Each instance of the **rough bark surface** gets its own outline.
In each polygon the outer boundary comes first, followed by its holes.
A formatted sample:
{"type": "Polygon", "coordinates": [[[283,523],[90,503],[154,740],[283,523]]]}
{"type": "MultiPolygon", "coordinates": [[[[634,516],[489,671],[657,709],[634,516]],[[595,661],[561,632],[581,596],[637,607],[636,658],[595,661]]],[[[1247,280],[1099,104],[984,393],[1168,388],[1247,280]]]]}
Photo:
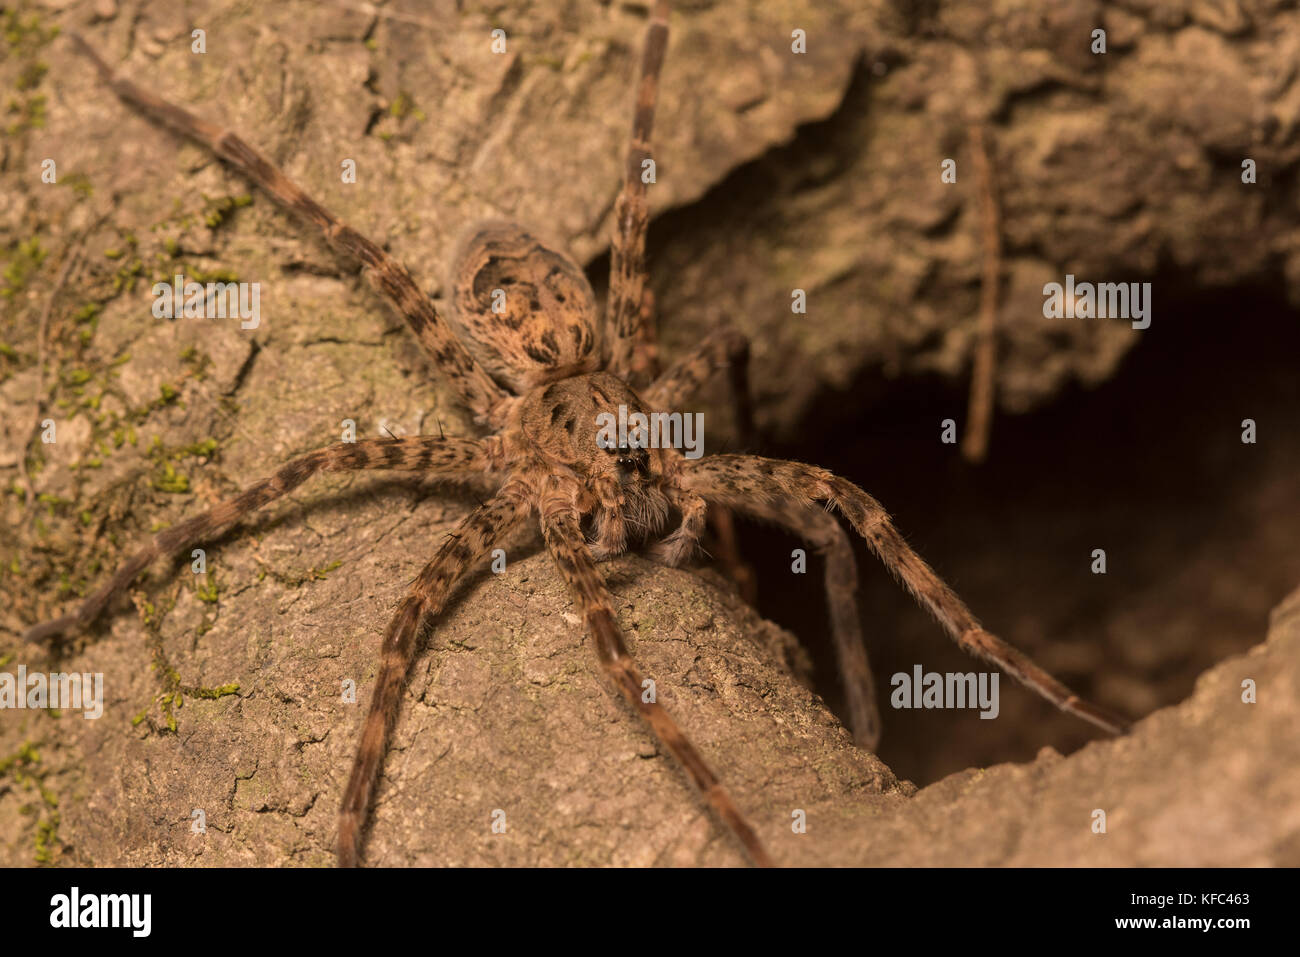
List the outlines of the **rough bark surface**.
{"type": "Polygon", "coordinates": [[[760,412],[771,434],[791,439],[813,400],[838,391],[854,410],[877,394],[878,382],[927,372],[960,379],[968,375],[976,341],[981,263],[979,197],[967,140],[969,123],[985,120],[1001,209],[1004,249],[997,394],[1002,409],[1025,411],[1076,382],[1090,387],[1105,381],[1142,335],[1158,336],[1180,320],[1175,304],[1193,291],[1254,281],[1276,284],[1292,304],[1300,303],[1300,235],[1295,228],[1300,152],[1300,12],[1291,3],[1185,0],[1115,3],[1004,0],[994,3],[883,3],[862,37],[864,58],[841,107],[828,122],[807,126],[799,139],[735,173],[699,207],[669,217],[653,240],[660,252],[656,285],[669,352],[686,347],[699,323],[727,316],[753,337],[760,412]],[[1153,281],[1154,325],[1142,333],[1123,320],[1043,319],[1043,286],[1069,274],[1085,282],[1153,281]],[[791,315],[791,290],[808,292],[808,314],[791,315]],[[1107,30],[1107,54],[1090,53],[1091,32],[1107,30]],[[955,158],[957,183],[941,183],[940,164],[955,158]],[[1242,162],[1255,161],[1259,182],[1242,184],[1242,162]]]}
{"type": "MultiPolygon", "coordinates": [[[[347,418],[365,435],[470,430],[402,324],[321,244],[211,159],[120,106],[49,29],[62,22],[87,31],[133,78],[236,127],[354,226],[385,243],[436,296],[449,248],[469,223],[501,215],[542,226],[590,262],[606,249],[643,11],[632,4],[508,4],[496,12],[448,3],[349,4],[56,3],[6,8],[0,81],[11,94],[0,153],[4,312],[0,315],[1,661],[104,673],[110,702],[101,721],[29,711],[0,713],[0,851],[4,863],[325,863],[382,626],[407,584],[470,500],[374,476],[324,479],[208,550],[209,574],[159,567],[110,621],[48,661],[16,643],[24,626],[62,611],[145,535],[263,476],[295,452],[336,441],[347,418]],[[177,273],[260,281],[263,322],[154,320],[149,287],[177,273]],[[169,668],[182,685],[239,691],[165,705],[169,668]],[[36,397],[59,431],[53,445],[35,439],[36,397]],[[67,255],[81,256],[39,331],[67,255]],[[207,30],[207,54],[190,53],[191,28],[207,30]],[[508,53],[492,54],[489,32],[507,30],[508,53]],[[356,680],[360,706],[342,703],[343,680],[356,680]],[[58,184],[40,182],[43,159],[57,161],[58,184]],[[195,807],[207,813],[208,834],[190,832],[195,807]],[[342,160],[356,160],[357,183],[340,182],[342,160]]],[[[1285,2],[1070,4],[928,4],[679,3],[662,87],[651,258],[666,356],[676,356],[724,315],[753,336],[761,421],[773,436],[794,428],[812,400],[872,372],[966,374],[979,297],[978,203],[963,155],[967,123],[990,121],[1008,236],[1000,401],[1024,409],[1074,381],[1101,382],[1139,335],[1125,323],[1041,320],[1041,284],[1069,273],[1118,281],[1176,274],[1208,286],[1273,275],[1300,302],[1300,241],[1294,228],[1300,136],[1300,12],[1285,2]],[[1087,52],[1096,25],[1108,28],[1106,57],[1087,52]],[[809,292],[809,315],[789,314],[793,288],[809,292]],[[938,164],[957,158],[958,184],[941,184],[938,164]],[[790,54],[791,29],[807,30],[808,54],[790,54]],[[1245,156],[1260,167],[1256,186],[1240,183],[1245,156]]],[[[627,560],[611,567],[624,618],[648,673],[783,861],[817,863],[1140,861],[1144,863],[1295,861],[1295,820],[1235,811],[1251,789],[1294,798],[1296,761],[1282,729],[1296,698],[1294,614],[1243,674],[1214,671],[1190,702],[1150,718],[1134,737],[1061,758],[952,777],[911,799],[884,766],[861,751],[779,662],[799,660],[788,638],[694,575],[627,560]],[[1200,809],[1225,837],[1222,845],[1176,850],[1180,821],[1200,809]],[[1291,688],[1230,709],[1223,696],[1259,663],[1260,681],[1291,688]],[[1095,807],[1120,809],[1104,837],[1087,830],[1095,807]],[[790,834],[792,809],[809,811],[809,834],[790,834]]],[[[379,798],[368,859],[377,863],[725,863],[739,860],[668,761],[599,681],[550,565],[514,543],[507,574],[480,578],[435,631],[417,667],[379,798]],[[491,834],[491,811],[506,811],[507,834],[491,834]]]]}
{"type": "MultiPolygon", "coordinates": [[[[1236,866],[1300,864],[1300,750],[1294,733],[1300,696],[1300,590],[1276,610],[1267,642],[1206,672],[1189,700],[1145,718],[1126,738],[1094,743],[1066,759],[1046,747],[1035,762],[964,771],[918,791],[851,743],[846,731],[796,679],[798,652],[792,638],[696,575],[631,558],[607,566],[634,649],[662,699],[699,743],[779,860],[789,865],[1037,865],[1236,866]],[[1258,703],[1243,703],[1243,682],[1257,685],[1258,703]],[[1105,834],[1093,831],[1099,809],[1105,813],[1105,834]],[[807,833],[791,828],[801,810],[807,833]]],[[[31,835],[20,810],[45,788],[60,794],[62,861],[136,865],[329,864],[335,816],[361,713],[338,694],[340,675],[369,676],[378,630],[401,589],[396,585],[367,596],[341,576],[293,588],[271,587],[234,599],[244,617],[230,615],[193,650],[177,655],[177,667],[214,681],[239,680],[239,695],[184,704],[175,733],[129,724],[130,701],[149,696],[152,677],[139,668],[140,643],[129,622],[95,645],[92,662],[108,672],[112,696],[104,719],[26,717],[27,734],[58,743],[24,768],[31,777],[0,789],[4,863],[29,861],[31,835]],[[204,811],[207,833],[192,832],[194,809],[204,811]]],[[[366,860],[375,864],[740,864],[743,855],[702,809],[686,779],[597,676],[574,613],[544,554],[482,580],[453,608],[418,661],[379,796],[366,860]]],[[[397,521],[388,542],[411,547],[423,537],[420,508],[397,521]]],[[[193,607],[163,628],[181,645],[193,607]]],[[[12,720],[4,726],[7,747],[16,739],[12,720]]]]}

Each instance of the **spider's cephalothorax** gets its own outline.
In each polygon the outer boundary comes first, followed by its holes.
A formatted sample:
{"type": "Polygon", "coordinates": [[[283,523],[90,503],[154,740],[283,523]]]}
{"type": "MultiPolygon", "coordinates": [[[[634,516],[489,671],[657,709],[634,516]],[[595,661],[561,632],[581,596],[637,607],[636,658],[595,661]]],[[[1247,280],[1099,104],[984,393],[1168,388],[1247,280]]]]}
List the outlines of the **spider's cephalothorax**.
{"type": "MultiPolygon", "coordinates": [[[[549,471],[571,470],[579,480],[585,493],[578,508],[593,517],[590,527],[593,553],[600,559],[623,552],[630,534],[640,542],[662,531],[671,511],[669,474],[676,463],[669,450],[650,445],[636,437],[605,441],[603,423],[625,419],[637,413],[648,414],[650,410],[623,380],[605,371],[541,385],[525,396],[520,406],[520,434],[549,471]]],[[[690,551],[702,530],[697,523],[685,521],[672,538],[655,545],[652,552],[676,565],[690,551]]]]}
{"type": "Polygon", "coordinates": [[[599,440],[598,415],[678,409],[716,372],[730,370],[738,420],[746,419],[746,341],[728,328],[720,328],[657,378],[644,256],[648,211],[640,169],[649,157],[658,76],[668,41],[668,3],[656,0],[644,49],[612,245],[610,291],[601,325],[590,286],[578,266],[518,227],[495,222],[473,234],[465,245],[451,286],[456,318],[448,323],[403,267],[380,247],[344,224],[244,140],[120,77],[79,36],[69,34],[113,93],[206,147],[360,263],[367,278],[404,318],[478,422],[496,431],[482,438],[418,437],[344,443],[304,454],[226,502],[161,532],[72,614],[32,627],[25,637],[35,641],[89,623],[154,560],[210,541],[248,514],[287,493],[319,472],[371,468],[417,471],[451,481],[494,483],[496,492],[461,521],[417,577],[388,626],[356,758],[342,798],[338,837],[339,863],[358,863],[363,829],[423,623],[443,610],[453,587],[517,525],[533,516],[582,616],[601,667],[631,709],[641,716],[757,864],[771,863],[763,843],[699,753],[659,703],[645,700],[641,676],[623,638],[597,558],[623,551],[630,539],[651,539],[651,554],[673,564],[691,554],[711,505],[777,525],[804,539],[823,556],[831,627],[855,741],[874,748],[881,728],[855,597],[857,571],[848,534],[832,513],[835,509],[960,647],[993,663],[1054,704],[1111,732],[1123,730],[1123,721],[1077,697],[1034,663],[982,627],[958,597],[907,544],[877,501],[853,483],[815,466],[748,455],[715,455],[690,460],[673,449],[599,440]]]}

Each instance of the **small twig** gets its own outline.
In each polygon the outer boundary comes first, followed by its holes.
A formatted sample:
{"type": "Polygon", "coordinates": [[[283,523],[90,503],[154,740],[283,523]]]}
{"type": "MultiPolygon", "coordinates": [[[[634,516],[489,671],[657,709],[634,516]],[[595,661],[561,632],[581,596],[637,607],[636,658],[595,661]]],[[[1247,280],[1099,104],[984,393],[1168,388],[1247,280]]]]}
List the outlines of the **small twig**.
{"type": "Polygon", "coordinates": [[[972,123],[967,129],[980,197],[983,257],[978,337],[974,353],[967,425],[961,448],[965,458],[972,463],[982,462],[987,455],[996,392],[997,322],[1001,268],[1000,215],[985,129],[982,123],[972,123]]]}
{"type": "Polygon", "coordinates": [[[37,346],[37,361],[38,379],[33,401],[35,410],[32,429],[27,442],[20,451],[19,460],[20,473],[26,486],[25,501],[26,512],[30,515],[35,496],[33,483],[27,467],[27,452],[33,437],[39,434],[44,410],[45,354],[48,324],[58,297],[79,258],[79,247],[84,238],[84,233],[69,244],[66,259],[39,319],[37,346]]]}

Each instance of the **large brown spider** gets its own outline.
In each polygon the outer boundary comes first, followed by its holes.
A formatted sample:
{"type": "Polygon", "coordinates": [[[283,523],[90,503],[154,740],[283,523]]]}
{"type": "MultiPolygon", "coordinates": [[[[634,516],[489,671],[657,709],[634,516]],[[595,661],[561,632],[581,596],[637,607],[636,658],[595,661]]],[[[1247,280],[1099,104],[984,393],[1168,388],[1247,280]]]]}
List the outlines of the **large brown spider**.
{"type": "Polygon", "coordinates": [[[496,492],[462,521],[418,577],[386,630],[378,676],[340,813],[337,852],[341,865],[358,864],[364,823],[424,622],[443,611],[452,588],[517,524],[536,512],[545,542],[583,615],[603,670],[697,785],[705,800],[761,866],[773,863],[752,828],[706,762],[662,706],[643,695],[642,677],[626,646],[597,560],[624,553],[630,541],[656,539],[650,552],[661,561],[677,565],[694,552],[711,504],[780,525],[804,537],[826,556],[831,623],[857,743],[870,749],[879,740],[879,719],[854,596],[857,577],[848,535],[827,509],[837,507],[880,559],[962,648],[987,659],[1057,706],[1111,732],[1122,732],[1125,723],[1077,697],[1022,654],[982,628],[960,599],[903,540],[878,502],[857,486],[816,466],[733,453],[690,461],[676,449],[598,442],[599,415],[671,409],[718,371],[730,367],[742,407],[747,343],[731,329],[716,330],[690,355],[636,392],[630,383],[648,380],[654,371],[654,349],[644,252],[648,219],[643,164],[648,158],[658,79],[668,38],[668,2],[658,0],[646,36],[622,191],[617,202],[609,297],[602,324],[593,292],[577,263],[514,224],[490,223],[469,238],[458,258],[452,292],[455,315],[445,320],[400,264],[326,210],[242,139],[120,77],[78,36],[71,37],[117,96],[211,150],[282,204],[317,226],[333,246],[361,262],[370,281],[403,316],[488,435],[482,438],[420,437],[343,443],[303,455],[230,500],[159,534],[72,614],[34,627],[24,637],[38,641],[89,623],[153,561],[211,539],[321,471],[388,469],[416,471],[455,481],[489,478],[496,492]]]}

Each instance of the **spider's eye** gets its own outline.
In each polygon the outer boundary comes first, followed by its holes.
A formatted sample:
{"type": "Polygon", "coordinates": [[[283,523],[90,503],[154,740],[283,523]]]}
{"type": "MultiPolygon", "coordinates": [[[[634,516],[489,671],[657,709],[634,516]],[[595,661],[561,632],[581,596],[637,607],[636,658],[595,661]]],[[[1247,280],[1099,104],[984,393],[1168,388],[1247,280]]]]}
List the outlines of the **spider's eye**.
{"type": "Polygon", "coordinates": [[[628,475],[634,471],[644,474],[648,471],[649,455],[644,449],[634,447],[630,449],[622,449],[616,463],[621,472],[628,475]]]}

